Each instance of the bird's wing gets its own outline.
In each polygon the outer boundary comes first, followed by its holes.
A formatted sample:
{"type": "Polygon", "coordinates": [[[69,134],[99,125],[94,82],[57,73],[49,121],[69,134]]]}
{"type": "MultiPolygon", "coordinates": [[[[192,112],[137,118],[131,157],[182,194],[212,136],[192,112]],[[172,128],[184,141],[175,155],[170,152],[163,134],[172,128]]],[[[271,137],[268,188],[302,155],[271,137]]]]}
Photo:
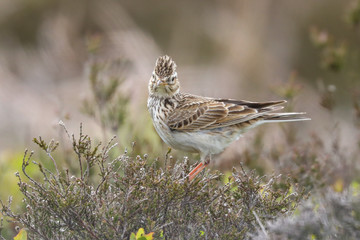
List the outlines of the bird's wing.
{"type": "Polygon", "coordinates": [[[205,98],[192,95],[184,95],[183,99],[173,112],[169,115],[167,125],[174,130],[182,130],[191,131],[211,129],[229,126],[251,120],[260,116],[267,112],[271,112],[277,110],[282,109],[282,107],[276,105],[286,102],[284,101],[268,102],[260,103],[244,101],[240,101],[225,99],[217,99],[205,98]]]}

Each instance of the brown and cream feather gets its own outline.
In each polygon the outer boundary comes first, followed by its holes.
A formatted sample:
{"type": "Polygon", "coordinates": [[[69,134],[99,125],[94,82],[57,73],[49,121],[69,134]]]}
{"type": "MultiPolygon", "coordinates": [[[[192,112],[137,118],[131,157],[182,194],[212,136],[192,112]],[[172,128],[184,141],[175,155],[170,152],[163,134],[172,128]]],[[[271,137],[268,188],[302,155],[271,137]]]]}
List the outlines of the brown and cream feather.
{"type": "Polygon", "coordinates": [[[210,158],[211,154],[215,154],[224,150],[230,143],[234,141],[243,133],[247,130],[260,124],[268,122],[280,122],[309,120],[303,113],[285,112],[280,113],[275,111],[283,109],[282,104],[286,103],[286,100],[263,102],[252,102],[240,100],[207,98],[190,94],[185,94],[180,92],[180,84],[177,76],[175,63],[169,56],[163,56],[158,59],[156,63],[155,68],[149,83],[149,89],[148,108],[152,116],[154,127],[164,141],[174,148],[191,152],[199,152],[203,161],[210,158]]]}

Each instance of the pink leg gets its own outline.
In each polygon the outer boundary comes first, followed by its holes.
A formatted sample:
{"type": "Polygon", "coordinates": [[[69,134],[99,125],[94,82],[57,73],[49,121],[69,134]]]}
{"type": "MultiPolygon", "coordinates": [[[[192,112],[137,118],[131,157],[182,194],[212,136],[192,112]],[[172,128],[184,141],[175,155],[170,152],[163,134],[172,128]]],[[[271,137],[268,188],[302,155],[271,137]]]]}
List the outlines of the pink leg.
{"type": "Polygon", "coordinates": [[[205,163],[201,162],[189,173],[188,178],[189,176],[189,180],[190,182],[210,163],[210,157],[207,159],[206,159],[205,163]]]}

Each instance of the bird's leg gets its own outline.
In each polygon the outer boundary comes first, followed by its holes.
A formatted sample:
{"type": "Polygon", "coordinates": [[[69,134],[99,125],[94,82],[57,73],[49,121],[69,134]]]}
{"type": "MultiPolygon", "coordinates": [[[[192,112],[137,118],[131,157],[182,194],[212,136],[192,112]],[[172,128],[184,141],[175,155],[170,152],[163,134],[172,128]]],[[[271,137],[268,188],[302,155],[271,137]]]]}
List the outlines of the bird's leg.
{"type": "Polygon", "coordinates": [[[188,177],[189,177],[189,181],[192,181],[196,176],[197,175],[210,163],[210,155],[208,155],[205,159],[205,160],[200,162],[189,174],[188,177]]]}
{"type": "Polygon", "coordinates": [[[206,166],[201,162],[189,173],[188,178],[189,176],[189,181],[192,181],[198,173],[199,174],[206,166]]]}

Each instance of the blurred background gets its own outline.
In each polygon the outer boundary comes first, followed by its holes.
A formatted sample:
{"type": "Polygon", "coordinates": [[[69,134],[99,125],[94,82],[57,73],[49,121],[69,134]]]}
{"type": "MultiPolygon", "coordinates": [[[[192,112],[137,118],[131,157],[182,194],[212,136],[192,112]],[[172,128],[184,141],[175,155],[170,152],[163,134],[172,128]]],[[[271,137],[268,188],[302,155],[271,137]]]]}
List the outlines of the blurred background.
{"type": "MultiPolygon", "coordinates": [[[[267,125],[248,133],[225,152],[215,164],[218,169],[230,170],[237,161],[247,161],[248,148],[258,143],[259,135],[262,140],[257,154],[258,164],[266,166],[261,172],[273,171],[277,165],[268,160],[261,152],[272,151],[274,147],[291,141],[297,145],[310,142],[315,137],[321,139],[323,148],[333,148],[335,139],[338,148],[343,148],[345,152],[355,152],[359,147],[359,133],[356,122],[360,116],[359,112],[360,86],[359,1],[349,0],[288,1],[284,0],[262,1],[243,0],[233,1],[200,1],[94,0],[1,0],[0,5],[0,174],[0,198],[4,200],[16,191],[16,179],[13,172],[19,171],[24,148],[35,149],[32,139],[40,135],[47,140],[64,138],[64,131],[58,123],[62,119],[70,133],[78,133],[81,122],[85,133],[106,142],[115,133],[122,148],[129,147],[135,140],[141,154],[147,152],[150,157],[164,156],[167,149],[156,134],[146,107],[148,82],[156,60],[159,56],[167,54],[176,61],[182,91],[212,97],[222,97],[258,101],[285,99],[289,100],[288,110],[307,112],[312,121],[282,125],[267,125]],[[9,184],[14,185],[14,189],[6,189],[9,184]]],[[[186,154],[172,151],[182,157],[186,154]]]]}

